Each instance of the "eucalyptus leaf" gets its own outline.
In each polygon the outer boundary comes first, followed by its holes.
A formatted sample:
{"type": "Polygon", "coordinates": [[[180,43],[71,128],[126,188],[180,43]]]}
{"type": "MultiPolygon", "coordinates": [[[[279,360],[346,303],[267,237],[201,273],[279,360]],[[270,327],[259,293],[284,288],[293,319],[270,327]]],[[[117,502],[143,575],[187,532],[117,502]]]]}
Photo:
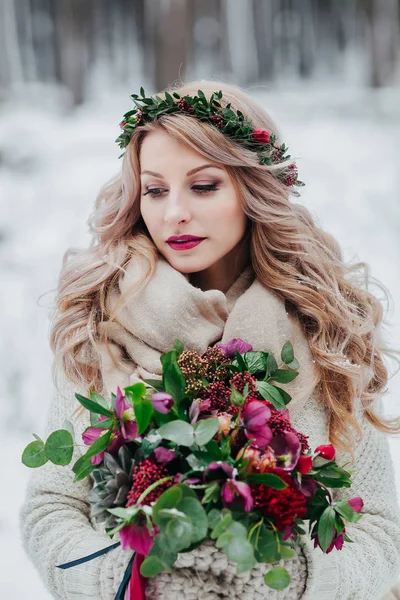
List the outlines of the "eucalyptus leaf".
{"type": "Polygon", "coordinates": [[[22,463],[26,466],[30,468],[37,468],[44,465],[48,460],[48,459],[45,453],[45,448],[44,444],[42,440],[35,440],[27,445],[22,454],[22,463]]]}
{"type": "Polygon", "coordinates": [[[264,579],[266,585],[272,589],[277,590],[281,590],[287,587],[290,583],[290,576],[287,570],[283,567],[278,566],[271,569],[265,574],[264,579]]]}
{"type": "Polygon", "coordinates": [[[203,419],[197,422],[194,426],[194,433],[195,443],[202,446],[208,443],[214,436],[218,432],[219,426],[219,422],[217,418],[210,418],[208,419],[203,419]]]}
{"type": "Polygon", "coordinates": [[[157,432],[163,438],[171,441],[182,446],[190,447],[195,441],[194,434],[194,430],[193,426],[186,422],[181,420],[176,420],[165,424],[160,427],[157,432]]]}
{"type": "Polygon", "coordinates": [[[48,438],[45,445],[45,453],[50,461],[57,465],[68,465],[72,459],[74,447],[74,441],[70,432],[64,429],[58,430],[51,433],[48,438]]]}

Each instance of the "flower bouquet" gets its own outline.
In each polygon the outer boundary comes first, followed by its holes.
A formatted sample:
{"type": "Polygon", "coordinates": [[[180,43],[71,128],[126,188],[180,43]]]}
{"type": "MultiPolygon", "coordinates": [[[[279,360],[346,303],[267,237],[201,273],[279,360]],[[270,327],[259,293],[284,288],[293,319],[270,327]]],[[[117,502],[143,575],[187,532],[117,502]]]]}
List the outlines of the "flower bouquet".
{"type": "MultiPolygon", "coordinates": [[[[320,446],[312,452],[305,435],[292,427],[287,407],[292,397],[278,384],[285,384],[297,378],[299,365],[290,342],[285,343],[281,352],[281,368],[271,353],[253,350],[244,340],[237,339],[211,346],[202,354],[185,349],[177,338],[173,348],[161,356],[162,380],[146,379],[111,394],[111,405],[99,394],[90,391],[90,398],[74,394],[82,406],[90,412],[90,425],[81,436],[88,450],[71,466],[77,482],[92,473],[94,483],[89,498],[93,518],[104,524],[105,531],[112,539],[118,533],[123,548],[135,550],[137,580],[154,576],[164,570],[171,572],[179,553],[193,550],[209,538],[236,564],[238,573],[249,570],[258,562],[270,564],[294,557],[307,521],[311,540],[326,553],[341,549],[344,542],[351,542],[345,531],[346,522],[358,522],[363,505],[361,497],[333,502],[329,488],[351,487],[351,473],[335,463],[335,448],[331,444],[320,446]]],[[[25,448],[21,461],[29,467],[39,467],[49,460],[58,465],[68,465],[72,459],[74,444],[72,424],[66,421],[65,428],[51,433],[45,443],[38,437],[25,448]]],[[[266,585],[276,590],[285,588],[290,582],[288,570],[275,565],[267,571],[264,578],[266,585]]]]}

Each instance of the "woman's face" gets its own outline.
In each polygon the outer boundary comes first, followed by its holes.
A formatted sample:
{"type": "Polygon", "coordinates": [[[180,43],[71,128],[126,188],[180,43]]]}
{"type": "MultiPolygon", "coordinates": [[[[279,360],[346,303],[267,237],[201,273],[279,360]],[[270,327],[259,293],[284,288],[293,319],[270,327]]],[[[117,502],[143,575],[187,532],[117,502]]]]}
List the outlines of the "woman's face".
{"type": "Polygon", "coordinates": [[[158,250],[173,267],[183,273],[192,273],[205,270],[218,263],[225,269],[236,257],[236,248],[246,232],[247,218],[240,205],[239,198],[232,181],[226,170],[216,163],[206,159],[196,151],[185,144],[175,140],[164,131],[158,130],[149,133],[143,140],[140,153],[141,177],[141,214],[149,232],[158,250]],[[196,236],[204,239],[200,243],[188,249],[168,243],[170,236],[196,236]]]}

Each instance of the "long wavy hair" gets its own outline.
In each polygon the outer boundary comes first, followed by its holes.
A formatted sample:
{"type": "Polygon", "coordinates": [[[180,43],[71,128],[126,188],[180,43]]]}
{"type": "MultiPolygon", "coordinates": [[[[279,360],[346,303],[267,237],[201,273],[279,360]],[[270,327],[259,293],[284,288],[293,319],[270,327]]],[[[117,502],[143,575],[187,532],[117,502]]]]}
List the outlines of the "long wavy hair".
{"type": "MultiPolygon", "coordinates": [[[[384,354],[394,357],[398,352],[385,346],[380,335],[383,312],[382,302],[367,289],[372,280],[387,294],[384,286],[372,278],[367,263],[345,264],[338,242],[317,225],[309,211],[294,201],[292,191],[275,176],[281,165],[260,165],[256,154],[235,142],[212,126],[192,117],[178,113],[159,117],[157,121],[137,128],[125,152],[120,172],[100,190],[88,222],[93,237],[89,248],[68,250],[64,255],[50,332],[50,344],[54,355],[53,374],[61,368],[65,377],[73,383],[101,392],[102,384],[99,341],[98,324],[115,316],[107,313],[105,298],[109,289],[116,286],[129,260],[146,259],[149,269],[137,286],[140,290],[154,274],[158,253],[140,214],[140,169],[139,154],[142,141],[149,131],[160,128],[227,170],[238,190],[243,209],[251,224],[250,247],[252,265],[259,280],[289,302],[296,314],[308,339],[319,374],[319,397],[328,410],[330,441],[337,447],[353,456],[356,440],[353,429],[362,438],[362,431],[355,415],[355,397],[361,398],[367,420],[379,430],[388,434],[400,433],[400,418],[384,418],[375,413],[372,404],[377,396],[387,392],[388,370],[383,359],[384,354]]],[[[250,97],[239,88],[219,81],[200,81],[172,87],[182,95],[193,94],[200,88],[206,93],[222,89],[222,102],[242,111],[255,127],[273,131],[279,137],[279,132],[268,114],[250,97]]]]}

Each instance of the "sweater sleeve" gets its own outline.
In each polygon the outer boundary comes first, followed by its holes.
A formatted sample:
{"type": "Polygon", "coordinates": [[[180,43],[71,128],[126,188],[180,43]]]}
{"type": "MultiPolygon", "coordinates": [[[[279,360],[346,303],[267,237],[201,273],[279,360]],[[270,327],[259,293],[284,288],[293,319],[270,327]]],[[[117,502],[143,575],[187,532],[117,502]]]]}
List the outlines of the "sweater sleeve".
{"type": "MultiPolygon", "coordinates": [[[[86,556],[114,543],[109,536],[94,529],[90,521],[90,507],[87,498],[92,485],[90,476],[74,484],[71,465],[63,467],[48,462],[43,466],[31,472],[24,501],[19,514],[20,530],[25,551],[33,563],[48,590],[54,598],[66,600],[94,599],[112,600],[115,596],[132,553],[118,547],[99,557],[83,564],[66,569],[60,569],[55,566],[86,556]]],[[[65,419],[70,420],[73,412],[79,406],[74,396],[75,388],[63,378],[59,387],[60,392],[54,389],[47,420],[47,434],[62,427],[65,419]]],[[[75,447],[72,465],[80,455],[79,449],[75,447]]]]}
{"type": "MultiPolygon", "coordinates": [[[[400,513],[395,484],[395,475],[387,435],[373,427],[363,414],[362,409],[358,407],[357,414],[364,436],[358,443],[355,450],[355,464],[346,467],[353,471],[351,487],[332,490],[333,500],[348,499],[359,496],[365,501],[361,519],[356,523],[346,525],[346,532],[354,543],[345,542],[341,551],[334,550],[328,554],[324,554],[319,548],[315,550],[309,537],[305,538],[306,542],[303,548],[307,561],[308,573],[306,589],[301,600],[380,600],[395,582],[400,570],[400,513]]],[[[349,455],[338,452],[336,458],[338,464],[343,465],[349,461],[349,455]]],[[[382,398],[378,402],[378,409],[382,411],[382,398]]]]}

